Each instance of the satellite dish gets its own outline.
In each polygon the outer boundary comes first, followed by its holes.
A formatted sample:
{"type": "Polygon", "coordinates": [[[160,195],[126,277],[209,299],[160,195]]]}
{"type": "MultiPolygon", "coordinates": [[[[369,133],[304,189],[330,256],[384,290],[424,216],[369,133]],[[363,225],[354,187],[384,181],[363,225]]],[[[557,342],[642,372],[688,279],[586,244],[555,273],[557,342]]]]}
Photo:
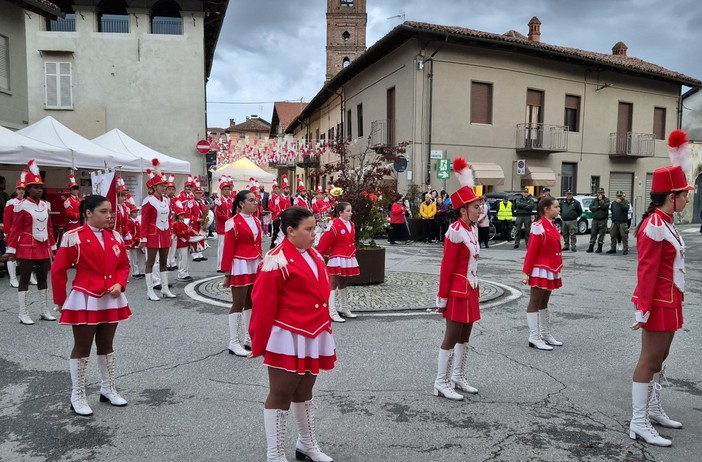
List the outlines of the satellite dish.
{"type": "Polygon", "coordinates": [[[408,163],[407,159],[403,156],[398,156],[398,158],[394,161],[393,166],[396,172],[400,173],[406,171],[407,169],[408,163]]]}

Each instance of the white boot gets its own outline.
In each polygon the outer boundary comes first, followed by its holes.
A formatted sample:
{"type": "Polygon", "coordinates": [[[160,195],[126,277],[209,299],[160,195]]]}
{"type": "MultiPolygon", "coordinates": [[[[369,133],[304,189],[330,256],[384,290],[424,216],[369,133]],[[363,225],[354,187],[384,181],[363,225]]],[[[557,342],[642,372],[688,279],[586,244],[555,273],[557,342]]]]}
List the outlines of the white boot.
{"type": "Polygon", "coordinates": [[[468,343],[456,343],[454,351],[454,360],[451,377],[451,381],[454,385],[455,389],[461,390],[473,394],[477,394],[478,390],[468,384],[465,374],[465,370],[467,361],[467,357],[469,349],[468,343]]]}
{"type": "Polygon", "coordinates": [[[664,379],[667,384],[667,379],[664,374],[665,366],[662,371],[654,374],[652,382],[651,381],[652,389],[648,403],[648,412],[649,420],[652,422],[667,428],[679,429],[683,427],[682,423],[674,420],[670,419],[666,413],[662,408],[660,395],[663,387],[662,382],[664,379]]]}
{"type": "Polygon", "coordinates": [[[228,317],[229,322],[230,340],[228,348],[230,353],[240,357],[244,357],[248,356],[248,353],[243,347],[240,343],[239,336],[239,328],[241,323],[242,317],[242,313],[230,313],[228,317]]]}
{"type": "Polygon", "coordinates": [[[19,318],[21,324],[29,325],[33,325],[34,322],[29,315],[26,305],[26,301],[27,291],[18,291],[19,307],[19,318]]]}
{"type": "Polygon", "coordinates": [[[69,364],[72,383],[71,404],[71,408],[77,415],[84,416],[88,416],[92,415],[92,410],[87,403],[86,394],[86,374],[88,363],[88,357],[71,359],[70,360],[69,364]]]}
{"type": "Polygon", "coordinates": [[[176,295],[171,292],[168,286],[168,281],[169,273],[170,272],[166,271],[164,272],[160,272],[161,286],[161,296],[165,298],[176,298],[176,295]]]}
{"type": "Polygon", "coordinates": [[[154,273],[146,273],[145,276],[145,280],[147,291],[147,296],[149,300],[154,301],[159,301],[160,299],[161,298],[157,297],[153,289],[153,279],[152,274],[154,273]]]}
{"type": "Polygon", "coordinates": [[[632,382],[632,404],[633,412],[630,424],[630,431],[629,435],[631,439],[635,439],[639,436],[650,444],[667,447],[672,445],[672,441],[661,437],[649,421],[647,408],[651,391],[651,383],[646,383],[632,382]]]}
{"type": "Polygon", "coordinates": [[[244,340],[243,345],[245,349],[250,350],[251,348],[251,341],[249,333],[249,327],[251,316],[251,309],[244,309],[242,312],[242,327],[244,340]]]}
{"type": "Polygon", "coordinates": [[[531,313],[527,312],[527,320],[529,328],[529,333],[528,346],[532,348],[536,348],[540,350],[545,350],[549,351],[554,349],[545,343],[541,338],[539,332],[539,313],[531,313]]]}
{"type": "Polygon", "coordinates": [[[338,306],[337,310],[340,315],[347,318],[357,318],[357,315],[353,314],[350,310],[348,300],[348,288],[339,289],[337,291],[337,297],[336,299],[338,306]]]}
{"type": "Polygon", "coordinates": [[[296,444],[296,460],[311,460],[315,462],[333,462],[332,458],[323,453],[319,447],[315,434],[313,402],[312,400],[304,402],[292,402],[290,406],[297,424],[299,435],[296,444]]]}
{"type": "Polygon", "coordinates": [[[30,276],[30,284],[32,285],[36,285],[38,284],[35,271],[34,273],[33,271],[30,276]]]}
{"type": "Polygon", "coordinates": [[[551,335],[550,330],[550,314],[548,309],[543,309],[538,311],[538,316],[540,337],[547,345],[556,346],[561,346],[564,344],[562,342],[558,341],[551,335]]]}
{"type": "Polygon", "coordinates": [[[442,396],[448,399],[460,401],[464,399],[464,396],[454,391],[452,387],[449,378],[450,358],[453,353],[453,350],[448,350],[440,349],[439,351],[437,376],[434,385],[434,396],[442,396]]]}
{"type": "Polygon", "coordinates": [[[122,407],[127,405],[127,401],[122,397],[118,393],[115,386],[115,357],[114,352],[104,355],[97,355],[97,361],[101,380],[100,397],[100,402],[109,402],[113,406],[122,407]]]}
{"type": "Polygon", "coordinates": [[[329,313],[332,320],[334,322],[344,323],[346,321],[338,313],[336,307],[336,303],[337,294],[335,289],[332,289],[330,294],[329,303],[329,313]]]}
{"type": "Polygon", "coordinates": [[[286,427],[288,411],[279,409],[264,409],[264,425],[267,443],[267,462],[288,462],[285,453],[285,448],[286,427]]]}
{"type": "Polygon", "coordinates": [[[8,260],[6,263],[6,268],[9,275],[11,287],[15,288],[19,288],[19,282],[17,278],[17,262],[8,260]]]}
{"type": "Polygon", "coordinates": [[[41,310],[40,319],[48,321],[56,321],[56,319],[51,313],[49,309],[48,302],[48,296],[47,289],[43,289],[38,291],[39,295],[39,298],[41,306],[41,310]]]}

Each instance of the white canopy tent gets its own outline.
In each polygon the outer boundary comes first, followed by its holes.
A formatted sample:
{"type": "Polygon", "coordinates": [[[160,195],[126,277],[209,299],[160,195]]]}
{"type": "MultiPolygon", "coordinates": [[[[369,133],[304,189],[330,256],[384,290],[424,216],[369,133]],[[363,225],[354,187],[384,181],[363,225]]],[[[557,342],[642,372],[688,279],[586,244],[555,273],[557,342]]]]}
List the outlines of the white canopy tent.
{"type": "Polygon", "coordinates": [[[212,173],[212,180],[213,182],[212,189],[218,188],[219,183],[219,179],[223,174],[231,177],[234,183],[234,189],[238,191],[244,189],[246,185],[250,183],[250,178],[253,177],[261,184],[267,187],[266,189],[270,192],[272,183],[276,176],[262,169],[249,160],[248,158],[243,157],[235,162],[227,164],[220,167],[212,173]]]}
{"type": "Polygon", "coordinates": [[[52,165],[86,169],[95,169],[116,168],[123,171],[134,172],[142,172],[142,159],[130,154],[117,152],[103,147],[79,135],[60,123],[50,115],[39,121],[17,132],[27,137],[67,150],[66,156],[62,158],[62,162],[50,164],[52,165]]]}
{"type": "Polygon", "coordinates": [[[158,158],[160,162],[162,171],[170,173],[181,174],[191,173],[191,167],[189,162],[166,155],[154,150],[147,146],[142,144],[130,137],[120,130],[116,128],[92,140],[95,143],[105,148],[122,153],[135,156],[142,159],[142,171],[151,166],[151,159],[158,158]]]}
{"type": "Polygon", "coordinates": [[[35,159],[40,166],[66,166],[65,159],[71,155],[70,150],[44,143],[22,135],[0,126],[0,163],[4,164],[19,165],[26,165],[29,159],[35,159]]]}

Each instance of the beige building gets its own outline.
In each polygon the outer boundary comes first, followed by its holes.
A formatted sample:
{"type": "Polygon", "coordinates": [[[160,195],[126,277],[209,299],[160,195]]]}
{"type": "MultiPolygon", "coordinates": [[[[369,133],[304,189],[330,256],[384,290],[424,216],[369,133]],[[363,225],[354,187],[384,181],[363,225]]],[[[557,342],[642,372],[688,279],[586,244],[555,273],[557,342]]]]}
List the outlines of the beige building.
{"type": "MultiPolygon", "coordinates": [[[[463,157],[473,165],[480,191],[516,190],[530,185],[536,194],[547,185],[556,196],[568,189],[585,194],[603,186],[609,196],[622,189],[633,201],[637,216],[645,210],[652,171],[668,163],[665,138],[670,131],[680,126],[681,88],[702,85],[699,80],[629,56],[626,45],[617,42],[610,55],[541,43],[541,23],[533,17],[526,36],[514,31],[501,34],[416,22],[406,22],[391,31],[327,82],[287,131],[299,139],[353,139],[353,149],[380,148],[386,144],[409,142],[407,170],[398,174],[398,187],[402,192],[411,184],[430,184],[437,189],[455,190],[458,185],[452,174],[446,182],[437,178],[437,158],[463,157]]],[[[317,175],[317,163],[306,168],[306,175],[317,175]]]]}

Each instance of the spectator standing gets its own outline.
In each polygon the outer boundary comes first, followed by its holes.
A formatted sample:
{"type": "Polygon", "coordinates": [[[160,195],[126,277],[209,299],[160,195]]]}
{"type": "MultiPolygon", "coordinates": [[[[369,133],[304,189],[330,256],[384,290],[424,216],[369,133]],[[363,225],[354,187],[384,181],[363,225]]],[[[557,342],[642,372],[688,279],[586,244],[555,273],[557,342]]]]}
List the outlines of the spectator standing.
{"type": "Polygon", "coordinates": [[[579,201],[575,200],[572,191],[568,190],[565,194],[565,200],[560,203],[561,209],[562,233],[565,245],[562,250],[570,250],[573,252],[577,252],[576,245],[577,239],[578,221],[582,213],[582,207],[579,201]]]}
{"type": "Polygon", "coordinates": [[[526,187],[522,189],[521,197],[516,198],[514,204],[516,219],[515,225],[516,227],[516,235],[514,248],[519,248],[519,244],[523,228],[525,235],[525,246],[528,246],[528,241],[532,220],[532,215],[536,207],[536,202],[531,196],[528,188],[526,187]]]}
{"type": "Polygon", "coordinates": [[[513,205],[511,201],[505,196],[502,201],[498,203],[497,218],[498,222],[500,226],[502,238],[503,241],[512,241],[511,235],[511,231],[513,214],[513,205]]]}
{"type": "Polygon", "coordinates": [[[489,237],[490,215],[490,207],[483,195],[480,205],[480,215],[477,223],[478,231],[478,236],[479,244],[484,244],[485,248],[489,248],[489,237]]]}
{"type": "Polygon", "coordinates": [[[616,254],[616,248],[618,241],[621,241],[623,245],[623,255],[628,255],[628,214],[630,206],[629,202],[624,197],[623,191],[617,191],[615,200],[611,202],[612,220],[612,226],[610,231],[611,247],[606,253],[609,254],[616,254]]]}
{"type": "Polygon", "coordinates": [[[439,198],[436,202],[437,208],[436,223],[436,227],[438,236],[438,240],[443,243],[444,241],[445,234],[448,228],[449,222],[449,207],[446,203],[446,198],[450,197],[443,189],[439,198]]]}
{"type": "Polygon", "coordinates": [[[592,225],[590,241],[587,251],[588,253],[592,253],[596,242],[597,242],[597,249],[594,253],[602,253],[602,248],[605,234],[607,230],[607,223],[610,206],[610,201],[605,195],[605,191],[603,188],[599,188],[596,198],[590,203],[590,210],[592,213],[592,225]]]}
{"type": "Polygon", "coordinates": [[[436,203],[432,199],[431,194],[426,194],[424,202],[420,206],[419,214],[422,221],[422,226],[423,240],[426,242],[433,242],[434,232],[434,219],[437,212],[436,203]]]}
{"type": "Polygon", "coordinates": [[[401,194],[397,193],[393,204],[390,211],[390,229],[388,235],[388,242],[392,245],[396,244],[396,241],[407,241],[408,237],[408,233],[406,221],[407,208],[404,203],[405,196],[401,194]]]}

